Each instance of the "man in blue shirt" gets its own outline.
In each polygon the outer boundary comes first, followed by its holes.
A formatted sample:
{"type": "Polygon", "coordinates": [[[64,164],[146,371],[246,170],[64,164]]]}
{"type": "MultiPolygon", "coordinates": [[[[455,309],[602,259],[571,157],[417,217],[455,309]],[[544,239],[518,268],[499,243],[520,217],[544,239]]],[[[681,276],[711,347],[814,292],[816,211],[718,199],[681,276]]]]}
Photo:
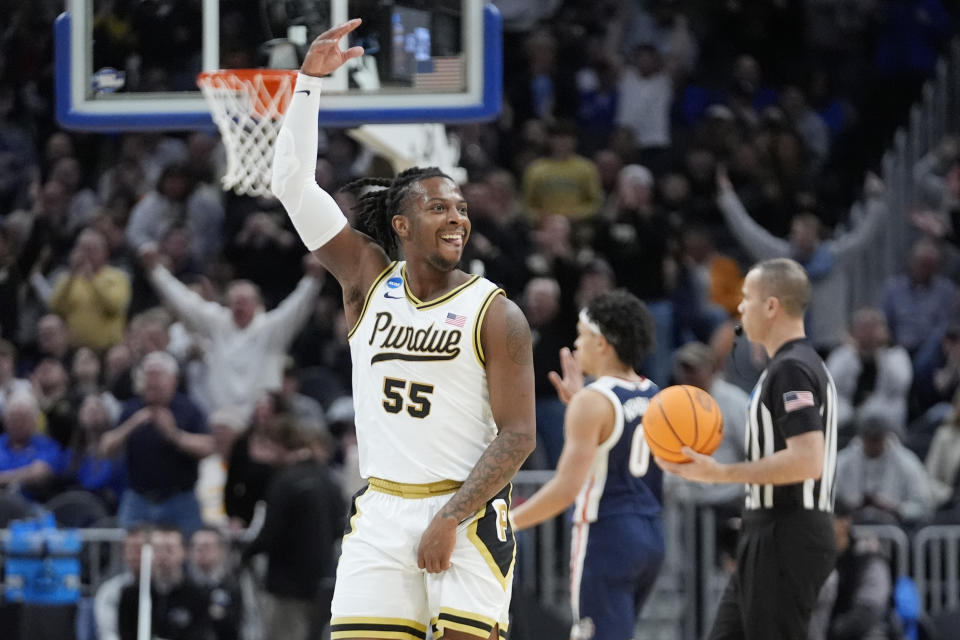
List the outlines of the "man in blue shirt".
{"type": "Polygon", "coordinates": [[[27,498],[37,498],[42,495],[45,484],[63,469],[65,460],[60,446],[52,439],[45,435],[37,434],[37,420],[39,413],[37,401],[30,391],[19,391],[12,395],[7,402],[3,416],[4,432],[0,437],[0,488],[18,484],[27,498]]]}
{"type": "Polygon", "coordinates": [[[135,376],[138,394],[124,405],[118,426],[105,434],[101,441],[101,453],[108,457],[123,447],[128,471],[129,488],[121,497],[118,513],[118,523],[121,528],[143,523],[167,523],[175,525],[187,536],[203,525],[194,488],[198,475],[198,461],[214,451],[214,441],[202,412],[186,395],[177,393],[178,366],[174,358],[165,352],[156,351],[145,356],[135,376]]]}
{"type": "Polygon", "coordinates": [[[958,298],[957,286],[939,271],[943,256],[937,245],[928,239],[924,238],[917,241],[912,247],[906,272],[890,276],[885,283],[882,305],[894,342],[906,349],[917,365],[918,357],[938,348],[948,326],[953,318],[958,298]]]}

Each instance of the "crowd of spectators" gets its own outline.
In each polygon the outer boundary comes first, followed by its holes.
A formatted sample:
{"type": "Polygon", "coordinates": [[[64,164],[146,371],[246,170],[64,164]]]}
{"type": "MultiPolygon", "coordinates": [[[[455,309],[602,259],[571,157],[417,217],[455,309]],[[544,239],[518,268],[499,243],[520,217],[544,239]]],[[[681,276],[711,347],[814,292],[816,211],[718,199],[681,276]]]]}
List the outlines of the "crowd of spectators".
{"type": "MultiPolygon", "coordinates": [[[[552,469],[562,445],[562,409],[545,374],[558,366],[558,349],[573,342],[577,310],[599,292],[623,286],[645,301],[656,320],[657,348],[640,369],[662,386],[676,381],[701,386],[715,395],[730,426],[719,456],[742,457],[744,400],[764,362],[757,350],[732,336],[742,275],[753,260],[787,255],[804,264],[814,285],[809,332],[837,381],[841,423],[838,486],[854,520],[915,526],[934,520],[960,523],[960,319],[956,289],[960,278],[960,143],[947,138],[913,169],[925,199],[907,211],[887,211],[883,183],[870,172],[956,27],[954,5],[932,0],[715,2],[711,0],[553,1],[500,3],[505,19],[505,99],[498,121],[450,127],[460,139],[473,230],[463,266],[497,281],[524,309],[533,331],[540,447],[528,465],[552,469]],[[865,261],[887,216],[909,217],[916,235],[905,274],[893,274],[872,308],[850,309],[846,265],[865,261]],[[854,199],[866,204],[858,218],[848,216],[854,199]]],[[[221,192],[222,146],[210,132],[83,134],[60,131],[52,117],[52,19],[60,4],[52,1],[11,6],[0,40],[0,483],[7,499],[39,505],[75,489],[93,496],[104,512],[98,526],[127,526],[126,573],[104,584],[95,612],[101,638],[129,637],[139,545],[149,537],[157,550],[154,601],[197,613],[196,625],[154,617],[171,638],[231,637],[239,597],[221,555],[224,531],[260,531],[242,556],[246,567],[267,555],[265,615],[297,638],[323,622],[305,613],[323,595],[346,502],[358,485],[347,335],[338,286],[302,248],[278,202],[221,192]],[[324,543],[309,556],[317,581],[303,582],[284,550],[305,545],[290,529],[309,515],[324,543]],[[311,500],[330,508],[307,512],[311,500]]],[[[325,129],[316,179],[330,192],[353,178],[383,170],[340,130],[325,129]]],[[[152,38],[138,43],[143,86],[175,89],[184,77],[152,66],[193,70],[172,42],[152,38]]],[[[251,3],[222,2],[223,58],[241,67],[253,64],[251,3]]],[[[151,3],[102,2],[98,34],[140,28],[151,3]]],[[[677,485],[681,498],[729,506],[735,492],[677,485]]],[[[166,0],[165,20],[189,25],[191,2],[166,0]]],[[[339,203],[351,215],[351,196],[337,193],[339,203]]]]}

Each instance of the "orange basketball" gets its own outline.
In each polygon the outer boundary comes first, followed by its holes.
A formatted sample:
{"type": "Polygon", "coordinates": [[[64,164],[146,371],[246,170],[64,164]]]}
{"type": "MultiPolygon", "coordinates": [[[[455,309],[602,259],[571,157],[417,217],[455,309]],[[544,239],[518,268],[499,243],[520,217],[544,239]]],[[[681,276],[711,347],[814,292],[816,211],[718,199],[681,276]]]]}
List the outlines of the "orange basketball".
{"type": "Polygon", "coordinates": [[[705,390],[689,385],[675,385],[663,389],[652,398],[642,421],[645,438],[653,454],[671,462],[688,462],[688,458],[681,453],[682,446],[686,445],[703,454],[712,454],[720,444],[723,434],[723,418],[715,401],[705,390]]]}

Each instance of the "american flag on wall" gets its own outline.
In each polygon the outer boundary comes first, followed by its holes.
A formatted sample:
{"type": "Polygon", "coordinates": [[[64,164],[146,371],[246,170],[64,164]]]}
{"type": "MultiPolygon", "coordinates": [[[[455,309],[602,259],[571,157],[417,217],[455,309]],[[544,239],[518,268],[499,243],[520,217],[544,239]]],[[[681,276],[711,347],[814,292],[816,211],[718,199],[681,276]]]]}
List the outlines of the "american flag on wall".
{"type": "Polygon", "coordinates": [[[448,312],[445,319],[445,323],[458,327],[462,328],[465,324],[466,316],[454,314],[448,312]]]}
{"type": "Polygon", "coordinates": [[[448,57],[432,57],[428,60],[418,62],[416,71],[413,75],[413,88],[428,91],[462,91],[465,85],[464,81],[463,62],[461,56],[450,56],[448,57]]]}

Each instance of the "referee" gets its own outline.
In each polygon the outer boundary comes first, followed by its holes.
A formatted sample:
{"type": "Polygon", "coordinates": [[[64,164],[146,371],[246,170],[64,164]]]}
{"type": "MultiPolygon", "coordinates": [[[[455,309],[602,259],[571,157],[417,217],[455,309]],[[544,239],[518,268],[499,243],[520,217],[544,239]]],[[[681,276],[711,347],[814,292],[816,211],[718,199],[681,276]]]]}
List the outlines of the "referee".
{"type": "Polygon", "coordinates": [[[736,569],[722,597],[709,640],[806,640],[810,616],[821,586],[834,566],[835,546],[832,524],[836,459],[836,388],[823,362],[804,335],[804,315],[810,296],[810,283],[802,267],[793,260],[780,258],[759,262],[749,272],[743,284],[743,299],[739,306],[743,329],[749,339],[762,345],[771,359],[750,396],[746,438],[747,462],[724,464],[687,448],[682,451],[693,461],[679,464],[656,459],[663,469],[684,478],[704,482],[746,484],[746,496],[736,569]]]}

